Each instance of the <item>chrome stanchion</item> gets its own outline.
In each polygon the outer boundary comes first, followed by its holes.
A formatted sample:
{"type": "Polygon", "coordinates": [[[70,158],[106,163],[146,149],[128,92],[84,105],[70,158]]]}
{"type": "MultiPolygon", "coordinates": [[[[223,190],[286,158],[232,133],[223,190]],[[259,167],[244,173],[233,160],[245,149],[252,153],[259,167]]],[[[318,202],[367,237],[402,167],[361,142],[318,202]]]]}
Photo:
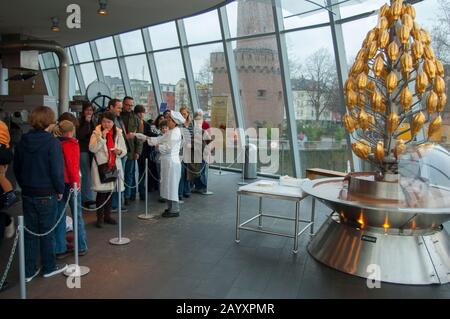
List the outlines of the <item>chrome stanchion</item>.
{"type": "Polygon", "coordinates": [[[243,151],[241,151],[241,154],[244,154],[242,166],[242,179],[239,183],[238,181],[238,185],[246,185],[249,183],[245,182],[244,174],[245,176],[245,162],[246,158],[245,151],[245,147],[243,151]]]}
{"type": "MultiPolygon", "coordinates": [[[[207,164],[205,160],[205,164],[204,168],[206,171],[206,180],[208,180],[209,171],[209,167],[208,162],[207,164]]],[[[212,195],[215,193],[208,190],[208,182],[206,186],[206,191],[201,194],[204,195],[212,195]]]]}
{"type": "Polygon", "coordinates": [[[79,266],[79,258],[78,254],[79,250],[78,243],[78,187],[77,183],[74,183],[73,188],[73,199],[74,205],[72,215],[73,215],[74,245],[74,264],[70,265],[64,273],[64,275],[69,276],[73,276],[80,277],[85,275],[91,272],[89,268],[85,266],[79,266]]]}
{"type": "Polygon", "coordinates": [[[25,258],[24,237],[24,230],[25,232],[24,223],[24,217],[22,216],[18,216],[19,230],[19,261],[20,283],[20,291],[21,299],[26,299],[26,288],[25,267],[25,258]]]}
{"type": "Polygon", "coordinates": [[[244,175],[244,169],[245,161],[242,165],[242,179],[239,183],[238,181],[238,185],[246,185],[249,183],[245,182],[244,175]]]}
{"type": "Polygon", "coordinates": [[[221,158],[221,162],[217,163],[219,164],[219,172],[216,172],[213,174],[221,176],[223,175],[227,175],[231,174],[230,172],[222,171],[222,165],[221,165],[223,161],[223,155],[221,158]]]}
{"type": "Polygon", "coordinates": [[[115,245],[124,245],[130,243],[130,239],[125,237],[122,237],[122,211],[121,204],[122,206],[121,199],[122,195],[121,192],[121,188],[120,184],[123,179],[122,172],[122,170],[119,170],[119,176],[117,180],[118,201],[118,213],[119,223],[118,221],[119,227],[119,236],[115,238],[110,239],[110,244],[115,245]]]}
{"type": "Polygon", "coordinates": [[[146,157],[145,162],[145,214],[141,214],[137,216],[139,217],[137,218],[147,220],[152,219],[156,217],[156,215],[152,214],[153,215],[148,215],[148,160],[146,157]]]}

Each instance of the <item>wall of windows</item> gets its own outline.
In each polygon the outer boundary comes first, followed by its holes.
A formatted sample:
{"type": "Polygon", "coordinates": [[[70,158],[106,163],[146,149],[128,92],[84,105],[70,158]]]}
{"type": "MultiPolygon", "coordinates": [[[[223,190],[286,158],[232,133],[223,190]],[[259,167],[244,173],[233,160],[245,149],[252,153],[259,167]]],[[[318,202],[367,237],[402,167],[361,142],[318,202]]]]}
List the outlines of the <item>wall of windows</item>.
{"type": "MultiPolygon", "coordinates": [[[[99,80],[108,84],[114,97],[133,96],[137,104],[146,105],[148,118],[155,118],[163,102],[170,109],[178,109],[185,104],[193,110],[202,109],[209,121],[214,108],[214,97],[227,97],[226,127],[263,128],[279,128],[279,144],[272,142],[269,135],[268,143],[280,152],[280,166],[273,174],[304,174],[304,169],[313,166],[344,171],[351,159],[341,121],[343,108],[336,65],[343,67],[343,79],[369,29],[377,24],[377,10],[387,0],[327,0],[318,5],[307,1],[287,0],[237,0],[217,9],[194,16],[69,47],[71,61],[69,90],[71,96],[83,94],[90,83],[99,80]],[[338,48],[333,47],[333,34],[337,36],[338,48]],[[330,24],[329,10],[336,21],[335,25],[330,24]],[[295,119],[289,122],[289,113],[295,119]]],[[[424,0],[414,4],[417,14],[416,21],[429,30],[436,28],[446,30],[444,11],[450,0],[424,0]]],[[[58,61],[53,54],[45,53],[40,56],[40,63],[50,94],[57,95],[58,90],[57,71],[58,61]]],[[[450,116],[445,111],[443,116],[446,127],[442,133],[442,143],[446,144],[450,136],[450,116]]],[[[437,56],[443,55],[444,66],[449,70],[448,52],[436,49],[437,56]]],[[[258,169],[259,173],[268,173],[267,167],[259,160],[258,169]]],[[[439,39],[433,39],[433,45],[439,44],[439,39]]],[[[447,32],[440,32],[445,37],[447,32]]]]}

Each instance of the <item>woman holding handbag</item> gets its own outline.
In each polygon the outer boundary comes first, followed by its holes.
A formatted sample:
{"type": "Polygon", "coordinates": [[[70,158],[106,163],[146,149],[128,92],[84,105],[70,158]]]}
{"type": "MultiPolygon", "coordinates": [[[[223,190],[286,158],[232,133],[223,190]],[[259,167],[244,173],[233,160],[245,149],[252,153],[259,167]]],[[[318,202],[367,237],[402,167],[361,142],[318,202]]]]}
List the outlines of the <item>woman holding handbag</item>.
{"type": "Polygon", "coordinates": [[[117,128],[114,123],[115,115],[110,112],[105,112],[102,116],[100,123],[93,132],[89,144],[89,149],[94,155],[94,159],[92,162],[91,173],[92,185],[91,189],[97,193],[96,202],[96,207],[101,207],[97,212],[97,220],[96,227],[101,228],[104,222],[110,224],[116,224],[116,222],[111,216],[112,201],[110,195],[116,189],[116,182],[120,182],[120,189],[124,188],[123,181],[118,176],[119,171],[123,177],[123,168],[120,158],[127,156],[127,150],[121,129],[117,128]]]}

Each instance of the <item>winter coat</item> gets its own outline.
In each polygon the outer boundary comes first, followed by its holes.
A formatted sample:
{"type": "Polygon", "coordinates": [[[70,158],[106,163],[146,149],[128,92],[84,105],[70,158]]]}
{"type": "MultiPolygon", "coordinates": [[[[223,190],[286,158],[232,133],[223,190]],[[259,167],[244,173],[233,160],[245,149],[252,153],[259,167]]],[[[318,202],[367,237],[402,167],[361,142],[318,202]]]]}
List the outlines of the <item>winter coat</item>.
{"type": "Polygon", "coordinates": [[[20,143],[16,146],[14,158],[14,171],[17,181],[21,188],[23,195],[32,196],[48,196],[58,194],[63,194],[65,189],[64,180],[64,163],[62,150],[60,142],[50,133],[42,130],[33,130],[23,135],[20,143]]]}
{"type": "Polygon", "coordinates": [[[95,119],[93,119],[89,122],[83,119],[80,119],[80,124],[77,130],[76,136],[78,140],[79,144],[80,152],[88,152],[89,150],[89,144],[92,133],[95,128],[95,119]]]}
{"type": "MultiPolygon", "coordinates": [[[[120,116],[120,118],[123,122],[125,129],[125,133],[143,133],[143,130],[141,129],[140,120],[134,112],[127,112],[123,111],[120,116]]],[[[126,140],[126,144],[128,153],[127,159],[132,160],[136,160],[136,154],[141,154],[143,145],[143,143],[135,137],[126,140]]]]}
{"type": "Polygon", "coordinates": [[[80,185],[80,150],[78,140],[74,138],[58,137],[62,147],[64,162],[64,178],[65,184],[68,184],[72,189],[75,182],[77,184],[79,189],[80,185]]]}
{"type": "MultiPolygon", "coordinates": [[[[98,125],[92,134],[89,145],[89,150],[94,154],[96,161],[92,160],[91,171],[91,178],[92,182],[91,189],[96,192],[109,192],[116,189],[116,182],[105,183],[101,183],[97,166],[108,162],[108,155],[107,142],[102,135],[101,125],[98,125]]],[[[118,171],[121,172],[122,179],[120,179],[120,189],[124,191],[124,185],[123,181],[124,171],[122,165],[121,158],[127,155],[127,150],[125,142],[122,132],[119,128],[116,128],[115,147],[123,152],[120,155],[116,155],[115,165],[116,165],[118,171]]]]}

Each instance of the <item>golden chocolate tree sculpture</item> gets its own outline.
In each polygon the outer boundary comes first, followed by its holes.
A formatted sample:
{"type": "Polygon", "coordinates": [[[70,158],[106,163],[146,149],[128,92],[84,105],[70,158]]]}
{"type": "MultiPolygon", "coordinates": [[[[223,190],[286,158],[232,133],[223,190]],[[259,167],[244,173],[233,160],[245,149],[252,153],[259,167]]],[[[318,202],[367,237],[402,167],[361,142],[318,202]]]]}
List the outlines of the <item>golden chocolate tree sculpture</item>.
{"type": "Polygon", "coordinates": [[[391,5],[385,4],[380,8],[378,25],[369,31],[350,70],[345,86],[346,105],[348,111],[343,120],[345,127],[356,141],[352,146],[352,150],[358,157],[371,162],[378,167],[379,178],[383,178],[387,173],[396,175],[398,157],[405,149],[408,143],[423,143],[440,133],[442,120],[441,115],[447,99],[445,92],[444,71],[442,63],[436,58],[430,45],[431,41],[429,32],[420,27],[414,20],[416,15],[414,7],[399,0],[394,0],[391,5]],[[422,130],[427,124],[429,129],[422,130]]]}

